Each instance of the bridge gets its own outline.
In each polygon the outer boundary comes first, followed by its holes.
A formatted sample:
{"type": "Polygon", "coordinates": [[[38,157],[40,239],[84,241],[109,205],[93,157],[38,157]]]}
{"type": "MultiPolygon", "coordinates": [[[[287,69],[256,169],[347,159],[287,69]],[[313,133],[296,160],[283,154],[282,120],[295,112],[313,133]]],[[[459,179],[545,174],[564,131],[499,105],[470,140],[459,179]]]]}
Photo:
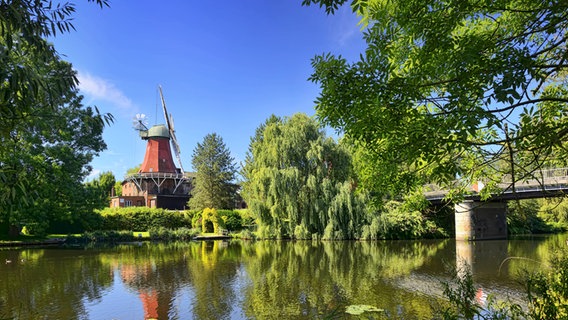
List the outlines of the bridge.
{"type": "MultiPolygon", "coordinates": [[[[497,185],[501,191],[490,195],[489,199],[481,200],[480,192],[484,187],[483,182],[474,183],[462,202],[455,204],[455,224],[456,240],[476,240],[505,239],[507,235],[506,213],[507,209],[507,201],[513,200],[564,196],[568,190],[568,168],[557,168],[555,169],[538,170],[532,173],[530,177],[513,183],[511,176],[505,176],[501,183],[497,185]]],[[[427,185],[425,194],[426,198],[435,206],[444,203],[449,190],[443,190],[435,185],[427,185]]]]}

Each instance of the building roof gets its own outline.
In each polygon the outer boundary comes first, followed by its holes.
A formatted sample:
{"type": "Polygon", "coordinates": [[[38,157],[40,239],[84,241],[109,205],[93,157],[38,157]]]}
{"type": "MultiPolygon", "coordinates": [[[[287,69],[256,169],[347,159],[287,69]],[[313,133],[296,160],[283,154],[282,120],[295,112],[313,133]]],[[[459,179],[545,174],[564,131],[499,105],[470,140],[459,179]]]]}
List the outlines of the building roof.
{"type": "Polygon", "coordinates": [[[148,131],[141,131],[141,135],[143,139],[161,137],[169,139],[170,137],[169,131],[165,125],[163,124],[153,125],[148,131]]]}

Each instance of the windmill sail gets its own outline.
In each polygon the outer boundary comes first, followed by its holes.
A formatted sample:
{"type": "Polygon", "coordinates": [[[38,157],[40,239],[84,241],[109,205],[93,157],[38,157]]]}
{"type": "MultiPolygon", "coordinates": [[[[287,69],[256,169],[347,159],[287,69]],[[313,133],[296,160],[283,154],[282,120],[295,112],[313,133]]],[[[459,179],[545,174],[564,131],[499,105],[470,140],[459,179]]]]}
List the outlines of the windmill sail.
{"type": "Polygon", "coordinates": [[[133,119],[133,126],[135,130],[140,131],[147,131],[148,129],[147,124],[148,126],[148,121],[146,115],[144,114],[136,114],[136,115],[133,119]]]}
{"type": "Polygon", "coordinates": [[[176,137],[174,128],[173,119],[170,114],[168,114],[166,105],[161,86],[158,86],[159,90],[163,109],[165,119],[167,128],[169,132],[172,146],[182,174],[184,171],[181,159],[180,152],[180,148],[176,137]]]}

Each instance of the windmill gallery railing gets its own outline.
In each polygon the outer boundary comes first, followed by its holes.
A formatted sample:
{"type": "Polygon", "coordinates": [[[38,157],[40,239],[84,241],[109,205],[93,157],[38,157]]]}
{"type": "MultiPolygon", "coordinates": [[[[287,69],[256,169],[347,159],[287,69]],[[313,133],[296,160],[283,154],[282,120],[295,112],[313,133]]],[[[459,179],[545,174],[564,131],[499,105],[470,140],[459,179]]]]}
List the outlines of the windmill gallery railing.
{"type": "MultiPolygon", "coordinates": [[[[500,183],[496,186],[503,191],[496,193],[494,196],[500,199],[527,198],[532,198],[545,197],[555,195],[560,195],[567,191],[568,193],[568,168],[557,168],[553,169],[548,169],[533,171],[530,176],[513,183],[512,179],[510,175],[505,175],[500,183]]],[[[448,194],[448,190],[442,189],[437,185],[433,184],[425,185],[426,192],[424,194],[427,199],[432,202],[442,201],[444,197],[448,194]]],[[[465,198],[470,199],[478,198],[480,192],[485,185],[480,181],[473,184],[465,198]]]]}
{"type": "Polygon", "coordinates": [[[125,176],[125,181],[131,181],[136,185],[139,190],[143,190],[142,185],[143,181],[152,181],[157,188],[158,193],[160,193],[160,189],[165,181],[174,181],[174,189],[172,193],[175,193],[181,184],[182,185],[185,181],[192,179],[187,175],[183,173],[174,173],[152,172],[142,173],[130,174],[125,176]]]}

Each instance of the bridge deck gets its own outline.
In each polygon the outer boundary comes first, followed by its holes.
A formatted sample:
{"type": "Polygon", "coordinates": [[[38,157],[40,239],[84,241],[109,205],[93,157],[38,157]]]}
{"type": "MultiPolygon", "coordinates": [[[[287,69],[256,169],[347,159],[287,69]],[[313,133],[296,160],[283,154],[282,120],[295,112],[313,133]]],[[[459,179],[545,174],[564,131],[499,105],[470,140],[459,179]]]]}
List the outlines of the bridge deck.
{"type": "MultiPolygon", "coordinates": [[[[504,182],[498,184],[498,186],[503,192],[491,195],[490,201],[539,198],[563,196],[568,192],[568,168],[553,169],[537,171],[532,175],[532,179],[528,179],[514,183],[514,189],[510,177],[507,182],[507,177],[504,178],[504,182]]],[[[435,190],[429,191],[424,193],[427,200],[434,204],[439,202],[441,203],[448,194],[448,190],[443,190],[435,185],[426,186],[435,190]]],[[[467,200],[480,200],[479,194],[476,190],[476,186],[472,186],[465,198],[467,200]]],[[[481,182],[475,185],[482,185],[481,182]]]]}

